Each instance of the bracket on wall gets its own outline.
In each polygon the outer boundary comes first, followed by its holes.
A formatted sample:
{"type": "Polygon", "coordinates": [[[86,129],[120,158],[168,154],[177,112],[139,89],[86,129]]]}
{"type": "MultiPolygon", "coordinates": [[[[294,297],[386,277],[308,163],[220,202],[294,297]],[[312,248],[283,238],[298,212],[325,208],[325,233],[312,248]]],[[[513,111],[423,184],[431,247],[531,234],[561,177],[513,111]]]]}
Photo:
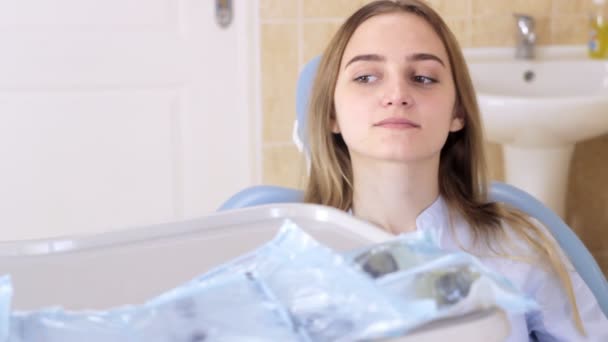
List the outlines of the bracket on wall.
{"type": "Polygon", "coordinates": [[[216,20],[218,24],[221,28],[227,28],[231,24],[233,17],[233,11],[232,0],[216,0],[216,20]]]}

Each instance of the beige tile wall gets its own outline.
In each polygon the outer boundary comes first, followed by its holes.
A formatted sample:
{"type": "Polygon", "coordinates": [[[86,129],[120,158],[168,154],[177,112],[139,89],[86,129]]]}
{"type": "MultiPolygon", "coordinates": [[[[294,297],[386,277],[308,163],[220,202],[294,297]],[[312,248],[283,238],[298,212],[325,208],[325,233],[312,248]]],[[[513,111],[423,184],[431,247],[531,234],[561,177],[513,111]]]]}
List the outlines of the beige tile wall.
{"type": "MultiPolygon", "coordinates": [[[[305,172],[303,158],[291,142],[292,123],[295,117],[295,85],[299,68],[312,57],[321,53],[331,36],[346,17],[356,9],[370,0],[260,0],[262,71],[264,161],[263,182],[267,184],[302,187],[305,172]]],[[[591,0],[427,0],[430,4],[442,14],[464,47],[493,46],[510,46],[514,43],[512,12],[530,13],[536,17],[539,44],[584,44],[586,40],[587,16],[591,0]]],[[[577,145],[572,165],[569,185],[566,220],[572,226],[598,259],[604,270],[608,274],[608,172],[608,134],[577,145]]],[[[503,180],[502,156],[499,146],[488,144],[488,155],[490,159],[490,172],[493,179],[503,180]]]]}

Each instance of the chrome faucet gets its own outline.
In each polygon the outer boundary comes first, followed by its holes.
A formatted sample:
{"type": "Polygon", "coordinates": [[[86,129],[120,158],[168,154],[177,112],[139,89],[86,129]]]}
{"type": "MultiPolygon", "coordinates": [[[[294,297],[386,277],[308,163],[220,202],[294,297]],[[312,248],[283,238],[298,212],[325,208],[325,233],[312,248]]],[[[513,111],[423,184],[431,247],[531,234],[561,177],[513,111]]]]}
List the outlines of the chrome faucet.
{"type": "Polygon", "coordinates": [[[517,27],[516,36],[516,45],[515,58],[524,59],[530,59],[534,58],[534,49],[536,41],[535,26],[535,22],[533,17],[528,15],[515,13],[514,16],[516,20],[517,27]]]}

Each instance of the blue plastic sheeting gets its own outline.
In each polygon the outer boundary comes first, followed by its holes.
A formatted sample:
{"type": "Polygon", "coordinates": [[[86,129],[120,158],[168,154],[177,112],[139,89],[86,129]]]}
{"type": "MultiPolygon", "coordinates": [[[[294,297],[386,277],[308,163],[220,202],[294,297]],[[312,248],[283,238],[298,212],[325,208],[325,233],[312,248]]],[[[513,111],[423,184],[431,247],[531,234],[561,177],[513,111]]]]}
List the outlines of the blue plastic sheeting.
{"type": "Polygon", "coordinates": [[[496,306],[508,312],[521,313],[536,308],[535,303],[525,298],[501,276],[492,273],[468,254],[443,252],[427,235],[415,234],[398,237],[389,243],[371,246],[350,254],[339,254],[313,240],[293,223],[287,220],[275,238],[251,253],[244,255],[141,305],[126,306],[106,311],[90,311],[70,312],[58,307],[26,312],[10,312],[10,303],[12,292],[9,277],[0,278],[0,342],[98,342],[233,341],[344,341],[379,339],[398,336],[434,319],[496,306]],[[384,270],[382,274],[370,270],[375,267],[384,270]]]}

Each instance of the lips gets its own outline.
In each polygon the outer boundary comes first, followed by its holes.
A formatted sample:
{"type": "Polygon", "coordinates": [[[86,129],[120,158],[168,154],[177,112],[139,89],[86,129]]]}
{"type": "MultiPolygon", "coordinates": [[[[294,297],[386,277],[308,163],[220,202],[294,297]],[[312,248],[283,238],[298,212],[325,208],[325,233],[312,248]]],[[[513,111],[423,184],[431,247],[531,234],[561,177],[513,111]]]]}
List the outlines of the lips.
{"type": "Polygon", "coordinates": [[[398,128],[420,128],[420,125],[412,121],[405,118],[395,117],[391,117],[378,122],[374,124],[375,127],[398,128]]]}

